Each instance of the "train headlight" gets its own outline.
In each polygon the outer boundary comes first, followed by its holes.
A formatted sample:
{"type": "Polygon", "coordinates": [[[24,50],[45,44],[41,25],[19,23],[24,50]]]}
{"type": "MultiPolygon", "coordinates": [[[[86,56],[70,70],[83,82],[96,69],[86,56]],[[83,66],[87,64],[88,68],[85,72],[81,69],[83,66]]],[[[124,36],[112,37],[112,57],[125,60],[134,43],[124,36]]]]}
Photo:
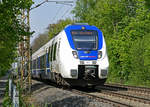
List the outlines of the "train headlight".
{"type": "Polygon", "coordinates": [[[76,51],[72,51],[72,53],[74,57],[74,58],[78,59],[78,56],[76,51]]]}
{"type": "Polygon", "coordinates": [[[98,59],[102,58],[102,51],[98,51],[98,59]]]}

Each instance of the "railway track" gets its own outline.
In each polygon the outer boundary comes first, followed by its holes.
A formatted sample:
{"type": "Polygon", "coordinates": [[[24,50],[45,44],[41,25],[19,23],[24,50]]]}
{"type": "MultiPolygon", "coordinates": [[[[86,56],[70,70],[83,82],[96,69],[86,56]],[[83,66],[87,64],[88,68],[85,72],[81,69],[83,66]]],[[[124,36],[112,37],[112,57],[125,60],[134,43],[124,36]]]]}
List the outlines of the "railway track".
{"type": "Polygon", "coordinates": [[[150,92],[149,94],[150,89],[149,88],[141,87],[128,86],[122,85],[112,85],[108,84],[103,86],[99,86],[95,88],[95,92],[91,92],[81,91],[83,89],[75,90],[73,88],[73,92],[77,92],[82,95],[82,94],[99,100],[99,101],[108,103],[114,106],[142,106],[147,107],[145,106],[149,107],[150,105],[150,92]]]}
{"type": "Polygon", "coordinates": [[[140,96],[135,96],[127,94],[120,93],[108,90],[103,90],[95,89],[93,93],[93,91],[88,91],[87,93],[87,90],[77,89],[72,89],[71,92],[76,93],[81,95],[86,96],[90,98],[95,99],[101,102],[110,104],[111,105],[117,107],[115,106],[120,107],[136,107],[136,106],[140,107],[144,106],[142,107],[149,107],[150,105],[150,100],[145,98],[141,98],[140,96]]]}
{"type": "Polygon", "coordinates": [[[135,101],[146,104],[150,104],[150,99],[139,97],[141,96],[135,96],[127,94],[110,91],[108,91],[104,90],[106,91],[102,90],[101,92],[107,95],[113,96],[125,99],[135,101]]]}
{"type": "Polygon", "coordinates": [[[84,88],[72,87],[68,87],[64,86],[66,87],[57,85],[56,84],[52,82],[53,83],[47,83],[47,81],[45,85],[48,84],[46,85],[50,85],[63,90],[69,91],[76,94],[83,96],[85,96],[91,99],[94,99],[100,102],[105,103],[110,105],[110,107],[112,106],[117,107],[132,107],[130,105],[120,102],[114,100],[108,99],[102,96],[98,96],[90,93],[94,91],[95,92],[100,92],[98,90],[87,88],[89,89],[84,88]]]}
{"type": "Polygon", "coordinates": [[[90,98],[95,99],[98,101],[105,103],[109,103],[108,104],[113,106],[116,107],[133,107],[127,104],[123,103],[113,100],[102,97],[104,96],[99,96],[92,94],[91,94],[88,92],[83,91],[76,89],[72,89],[71,92],[84,96],[86,96],[90,98]]]}
{"type": "MultiPolygon", "coordinates": [[[[121,86],[123,87],[118,86],[114,85],[116,86],[111,85],[113,86],[109,85],[105,85],[103,86],[98,86],[97,89],[100,89],[106,91],[106,90],[109,91],[115,92],[119,94],[120,93],[128,96],[129,95],[133,95],[134,97],[138,97],[142,99],[145,99],[150,100],[150,92],[149,94],[150,89],[146,88],[146,89],[140,87],[136,87],[136,88],[131,86],[125,87],[127,86],[121,86]]],[[[147,101],[146,102],[149,104],[147,101]]]]}
{"type": "Polygon", "coordinates": [[[150,106],[150,92],[149,94],[150,89],[149,88],[141,87],[130,86],[113,84],[114,85],[108,84],[103,85],[105,86],[99,86],[95,88],[101,92],[99,93],[101,93],[107,96],[116,97],[116,100],[120,100],[122,102],[126,102],[124,103],[129,104],[133,106],[137,106],[136,105],[135,103],[139,104],[138,103],[142,105],[140,106],[150,106]]]}
{"type": "Polygon", "coordinates": [[[149,94],[150,96],[150,88],[144,87],[131,86],[119,84],[105,84],[106,87],[111,87],[111,88],[116,90],[119,89],[120,91],[120,89],[124,90],[133,91],[138,93],[142,93],[149,94]]]}
{"type": "Polygon", "coordinates": [[[60,86],[53,83],[47,83],[47,85],[51,85],[55,87],[60,89],[69,91],[73,93],[75,93],[79,95],[85,96],[89,98],[94,99],[100,102],[108,104],[111,106],[124,107],[131,107],[135,106],[142,107],[149,107],[150,105],[150,94],[146,94],[150,91],[149,90],[148,88],[144,89],[146,91],[142,92],[143,89],[139,87],[132,87],[134,88],[133,90],[131,85],[131,87],[127,87],[118,85],[119,86],[115,85],[106,84],[103,86],[99,86],[94,89],[88,88],[79,88],[75,87],[71,88],[60,86]],[[140,94],[141,93],[143,94],[140,94]]]}

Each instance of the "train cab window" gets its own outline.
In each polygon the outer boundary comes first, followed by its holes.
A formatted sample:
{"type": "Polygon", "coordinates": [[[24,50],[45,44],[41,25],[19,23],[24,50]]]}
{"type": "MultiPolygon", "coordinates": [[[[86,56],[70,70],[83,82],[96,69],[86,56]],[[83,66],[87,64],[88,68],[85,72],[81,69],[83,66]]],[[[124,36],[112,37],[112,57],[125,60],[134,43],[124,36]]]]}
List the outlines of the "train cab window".
{"type": "Polygon", "coordinates": [[[54,47],[54,51],[53,60],[56,60],[56,53],[57,43],[55,43],[54,47]]]}
{"type": "Polygon", "coordinates": [[[72,30],[71,33],[75,47],[77,50],[97,50],[98,46],[98,32],[93,30],[72,30]]]}

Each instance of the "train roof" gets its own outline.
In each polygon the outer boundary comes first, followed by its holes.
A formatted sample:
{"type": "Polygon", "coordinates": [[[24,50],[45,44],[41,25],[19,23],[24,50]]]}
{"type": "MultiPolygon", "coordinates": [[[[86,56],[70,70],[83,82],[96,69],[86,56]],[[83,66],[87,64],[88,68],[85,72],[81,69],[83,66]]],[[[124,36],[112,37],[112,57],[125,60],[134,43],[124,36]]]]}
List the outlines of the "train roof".
{"type": "MultiPolygon", "coordinates": [[[[87,23],[73,23],[75,24],[70,24],[65,27],[61,32],[64,30],[66,33],[71,30],[78,29],[82,29],[80,30],[86,29],[90,30],[88,29],[93,30],[99,30],[101,32],[96,26],[90,25],[87,23]]],[[[50,47],[50,43],[51,45],[53,40],[55,37],[57,36],[54,37],[44,45],[35,52],[32,54],[32,58],[33,60],[40,56],[44,55],[45,53],[46,55],[46,50],[48,47],[49,45],[50,47]]],[[[58,35],[60,33],[59,31],[58,35]]]]}

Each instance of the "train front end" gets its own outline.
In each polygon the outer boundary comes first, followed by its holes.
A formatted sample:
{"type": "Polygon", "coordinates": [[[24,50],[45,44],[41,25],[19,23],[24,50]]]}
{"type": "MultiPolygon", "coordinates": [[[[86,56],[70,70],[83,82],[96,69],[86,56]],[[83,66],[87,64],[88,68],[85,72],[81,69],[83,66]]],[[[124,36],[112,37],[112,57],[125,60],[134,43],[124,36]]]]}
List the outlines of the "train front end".
{"type": "Polygon", "coordinates": [[[62,65],[61,70],[62,71],[61,73],[62,77],[67,79],[72,85],[83,85],[81,86],[90,85],[95,85],[104,84],[105,80],[107,79],[108,69],[109,65],[108,58],[106,50],[106,46],[104,38],[102,33],[97,27],[88,25],[70,25],[66,27],[64,31],[65,31],[66,37],[65,36],[62,38],[64,42],[62,43],[63,45],[62,57],[63,57],[61,61],[63,61],[61,65],[62,65]]]}

